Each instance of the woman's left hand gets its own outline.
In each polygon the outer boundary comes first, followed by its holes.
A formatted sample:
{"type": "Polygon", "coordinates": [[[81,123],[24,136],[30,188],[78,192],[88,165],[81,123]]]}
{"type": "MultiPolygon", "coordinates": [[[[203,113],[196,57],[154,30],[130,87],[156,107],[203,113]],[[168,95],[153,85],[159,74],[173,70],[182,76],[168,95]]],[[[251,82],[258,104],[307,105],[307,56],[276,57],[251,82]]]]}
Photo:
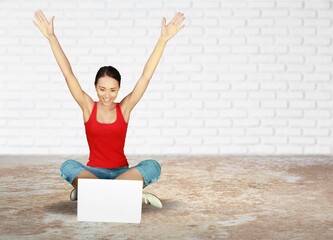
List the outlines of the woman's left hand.
{"type": "Polygon", "coordinates": [[[166,20],[167,19],[163,18],[162,25],[161,34],[161,38],[166,41],[170,40],[173,37],[181,30],[185,27],[184,23],[182,26],[182,24],[185,19],[184,14],[179,12],[178,12],[168,24],[166,26],[166,20]]]}

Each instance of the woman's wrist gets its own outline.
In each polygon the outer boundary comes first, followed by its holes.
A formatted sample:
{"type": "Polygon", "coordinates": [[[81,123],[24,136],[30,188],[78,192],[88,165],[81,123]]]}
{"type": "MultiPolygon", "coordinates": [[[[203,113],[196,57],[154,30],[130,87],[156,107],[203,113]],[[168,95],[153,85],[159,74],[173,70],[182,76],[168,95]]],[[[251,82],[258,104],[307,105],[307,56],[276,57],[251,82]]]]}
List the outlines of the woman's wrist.
{"type": "Polygon", "coordinates": [[[159,40],[158,41],[165,44],[168,42],[168,39],[164,38],[166,37],[160,36],[159,40]]]}
{"type": "Polygon", "coordinates": [[[57,39],[56,38],[55,34],[53,34],[49,36],[46,38],[50,41],[55,40],[53,39],[57,39]]]}

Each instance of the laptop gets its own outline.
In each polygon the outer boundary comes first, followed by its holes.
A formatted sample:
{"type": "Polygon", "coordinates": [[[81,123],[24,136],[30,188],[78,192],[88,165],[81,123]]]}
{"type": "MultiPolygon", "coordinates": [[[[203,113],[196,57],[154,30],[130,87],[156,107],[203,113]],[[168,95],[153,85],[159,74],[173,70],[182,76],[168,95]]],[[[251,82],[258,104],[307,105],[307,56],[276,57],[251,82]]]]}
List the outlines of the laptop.
{"type": "Polygon", "coordinates": [[[78,221],[103,222],[130,223],[140,223],[142,210],[142,193],[143,185],[142,181],[128,180],[95,179],[78,179],[78,186],[77,217],[78,221]]]}

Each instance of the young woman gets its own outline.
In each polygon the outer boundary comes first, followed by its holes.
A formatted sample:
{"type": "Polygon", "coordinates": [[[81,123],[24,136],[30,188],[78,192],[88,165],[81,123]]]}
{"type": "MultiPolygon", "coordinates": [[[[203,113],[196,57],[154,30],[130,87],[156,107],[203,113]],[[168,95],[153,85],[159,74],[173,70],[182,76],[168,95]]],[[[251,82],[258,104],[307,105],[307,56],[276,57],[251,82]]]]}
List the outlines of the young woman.
{"type": "MultiPolygon", "coordinates": [[[[183,28],[184,14],[178,12],[168,24],[166,24],[166,19],[163,18],[160,36],[153,51],[146,64],[141,75],[134,88],[127,96],[118,103],[114,102],[120,89],[121,77],[119,73],[114,67],[110,66],[101,67],[96,74],[95,83],[95,87],[98,98],[96,102],[86,93],[82,89],[72,70],[71,66],[54,33],[54,16],[48,21],[42,11],[39,10],[35,12],[35,18],[34,23],[41,32],[48,40],[56,60],[61,70],[70,91],[74,99],[80,107],[82,111],[86,134],[90,152],[88,164],[84,165],[77,161],[73,160],[68,160],[64,162],[60,169],[61,177],[70,183],[74,188],[71,192],[70,199],[74,201],[77,200],[77,183],[79,178],[121,179],[124,180],[138,180],[143,181],[143,186],[145,187],[159,179],[161,171],[159,163],[154,160],[146,160],[133,167],[129,167],[124,151],[124,147],[128,123],[133,109],[142,97],[149,83],[162,55],[167,42],[177,34],[183,28]]],[[[143,199],[146,204],[150,204],[158,208],[162,208],[162,203],[155,195],[148,193],[143,193],[143,199]]]]}

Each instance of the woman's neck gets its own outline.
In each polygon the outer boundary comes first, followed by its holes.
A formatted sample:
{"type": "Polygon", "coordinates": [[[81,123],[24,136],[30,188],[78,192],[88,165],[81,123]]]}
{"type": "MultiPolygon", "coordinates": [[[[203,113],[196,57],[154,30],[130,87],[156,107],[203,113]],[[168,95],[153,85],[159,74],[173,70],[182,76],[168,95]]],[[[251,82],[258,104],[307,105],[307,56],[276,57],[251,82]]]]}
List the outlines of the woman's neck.
{"type": "Polygon", "coordinates": [[[100,110],[101,109],[103,111],[111,111],[115,109],[116,108],[116,104],[117,103],[113,102],[109,105],[105,105],[100,101],[97,103],[100,110]]]}

